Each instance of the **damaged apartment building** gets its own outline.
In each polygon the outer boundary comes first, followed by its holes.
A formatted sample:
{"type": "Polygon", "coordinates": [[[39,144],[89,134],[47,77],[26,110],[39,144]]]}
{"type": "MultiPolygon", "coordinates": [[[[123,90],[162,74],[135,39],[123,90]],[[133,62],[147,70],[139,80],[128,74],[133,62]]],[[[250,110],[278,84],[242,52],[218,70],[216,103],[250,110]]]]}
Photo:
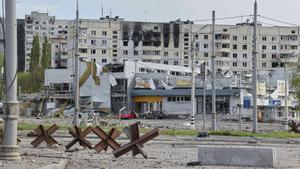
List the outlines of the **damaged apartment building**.
{"type": "MultiPolygon", "coordinates": [[[[175,65],[182,65],[186,67],[190,67],[190,59],[189,55],[191,40],[189,32],[189,28],[186,30],[182,28],[187,27],[191,27],[192,22],[181,22],[179,21],[167,23],[150,23],[125,21],[122,19],[117,17],[113,18],[106,17],[99,20],[84,19],[80,20],[79,43],[79,49],[80,57],[104,63],[121,63],[125,60],[140,60],[138,61],[175,65]]],[[[70,34],[68,41],[68,45],[71,50],[70,54],[74,52],[74,47],[73,36],[70,34]]],[[[70,64],[74,63],[72,60],[70,64]]]]}
{"type": "MultiPolygon", "coordinates": [[[[124,19],[117,17],[113,18],[109,17],[98,19],[80,19],[79,48],[80,57],[88,60],[92,60],[103,63],[121,63],[126,60],[148,62],[169,65],[177,65],[187,67],[191,67],[191,47],[193,43],[195,52],[196,64],[205,61],[209,67],[212,53],[211,41],[212,37],[211,32],[211,25],[203,25],[195,24],[190,21],[172,21],[168,23],[140,22],[125,21],[124,19]]],[[[234,73],[250,74],[252,67],[252,45],[253,27],[249,22],[235,25],[216,25],[216,62],[217,68],[225,71],[230,70],[234,73]]],[[[258,70],[269,71],[285,66],[285,64],[294,65],[298,62],[299,46],[300,42],[299,37],[299,29],[296,27],[273,27],[258,25],[258,70]]],[[[74,54],[74,34],[68,34],[68,55],[70,59],[68,65],[74,64],[72,54],[74,54]]]]}
{"type": "MultiPolygon", "coordinates": [[[[211,24],[206,25],[194,23],[190,21],[183,21],[179,20],[167,22],[145,22],[127,21],[117,16],[115,17],[107,16],[99,19],[80,19],[79,26],[79,57],[88,60],[92,60],[103,63],[121,63],[126,60],[158,63],[168,65],[175,65],[187,67],[191,67],[191,47],[193,43],[195,51],[196,64],[205,61],[209,67],[212,53],[211,36],[211,24]]],[[[50,40],[52,47],[51,53],[52,55],[52,68],[73,68],[75,51],[75,33],[74,20],[66,20],[56,19],[55,16],[49,16],[48,13],[40,13],[35,11],[30,14],[25,16],[25,21],[23,26],[25,35],[19,34],[18,37],[25,37],[24,44],[24,55],[21,59],[26,71],[29,70],[30,56],[33,37],[36,33],[42,38],[47,36],[50,40]]],[[[252,46],[253,26],[249,23],[241,23],[234,25],[216,25],[216,67],[225,71],[230,69],[234,73],[251,73],[252,65],[252,46]]],[[[272,71],[287,64],[292,65],[298,62],[299,49],[300,40],[298,27],[291,27],[269,26],[258,25],[258,69],[265,71],[272,71]]]]}
{"type": "MultiPolygon", "coordinates": [[[[100,81],[108,92],[103,92],[106,96],[97,100],[104,111],[116,113],[123,107],[139,112],[150,110],[154,107],[169,113],[174,113],[173,105],[183,101],[182,106],[188,114],[190,106],[189,86],[184,86],[182,90],[175,88],[169,91],[162,91],[163,86],[161,81],[157,85],[158,90],[140,89],[135,89],[132,82],[137,73],[143,73],[142,77],[154,72],[153,81],[158,81],[154,77],[161,72],[163,77],[174,76],[176,81],[179,76],[185,76],[190,77],[191,55],[191,46],[194,45],[197,72],[200,68],[200,64],[205,62],[209,71],[212,52],[212,44],[211,25],[199,25],[189,21],[172,21],[167,23],[141,22],[126,21],[118,17],[105,17],[98,19],[79,19],[79,42],[80,72],[83,73],[87,67],[94,68],[93,66],[87,66],[92,62],[101,66],[106,67],[131,63],[130,71],[113,72],[106,72],[104,80],[100,81]],[[114,76],[118,85],[111,88],[109,82],[110,73],[114,76]],[[154,103],[149,102],[149,97],[153,99],[154,103]],[[169,71],[175,69],[179,71],[169,71]],[[148,102],[144,102],[146,97],[148,102]]],[[[216,25],[216,56],[217,72],[221,72],[222,76],[226,74],[232,79],[239,78],[248,85],[246,78],[251,77],[252,65],[252,41],[253,27],[249,22],[235,25],[216,25]]],[[[266,72],[270,74],[275,71],[283,72],[283,67],[298,64],[299,30],[295,27],[267,27],[258,25],[258,65],[259,73],[266,72]]],[[[46,72],[47,86],[64,84],[63,89],[72,91],[75,48],[75,34],[74,21],[70,21],[67,31],[67,44],[63,47],[67,55],[63,57],[54,57],[52,52],[52,63],[67,63],[64,69],[53,69],[46,72]]],[[[220,91],[219,95],[223,105],[224,114],[231,114],[237,105],[236,100],[241,100],[239,96],[240,86],[233,90],[231,85],[220,84],[220,91]]],[[[266,91],[261,99],[261,112],[273,112],[273,106],[268,98],[278,86],[276,82],[284,79],[274,76],[272,90],[263,87],[266,91]]],[[[283,104],[282,96],[273,98],[280,103],[280,108],[274,108],[280,114],[283,104]]],[[[100,88],[93,91],[88,85],[85,92],[100,93],[100,88]]],[[[94,85],[93,76],[87,73],[89,82],[94,85]]],[[[201,103],[201,85],[198,90],[197,96],[201,103]]],[[[91,101],[95,98],[86,93],[83,97],[90,97],[91,101]]],[[[294,99],[290,98],[290,107],[294,99]]],[[[51,67],[57,68],[56,64],[51,67]]],[[[201,104],[198,108],[200,113],[201,104]]],[[[251,92],[245,90],[246,94],[251,92]]],[[[264,82],[266,78],[260,81],[264,82]]]]}

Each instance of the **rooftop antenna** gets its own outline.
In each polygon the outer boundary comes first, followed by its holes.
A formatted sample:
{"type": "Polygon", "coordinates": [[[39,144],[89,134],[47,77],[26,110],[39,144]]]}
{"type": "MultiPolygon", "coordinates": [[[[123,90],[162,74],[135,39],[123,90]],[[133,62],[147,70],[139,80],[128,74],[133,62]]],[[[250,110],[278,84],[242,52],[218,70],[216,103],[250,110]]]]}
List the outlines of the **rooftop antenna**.
{"type": "Polygon", "coordinates": [[[109,13],[111,19],[112,16],[112,11],[110,7],[110,12],[109,13]]]}
{"type": "Polygon", "coordinates": [[[145,11],[144,10],[145,22],[147,22],[147,12],[145,11]]]}

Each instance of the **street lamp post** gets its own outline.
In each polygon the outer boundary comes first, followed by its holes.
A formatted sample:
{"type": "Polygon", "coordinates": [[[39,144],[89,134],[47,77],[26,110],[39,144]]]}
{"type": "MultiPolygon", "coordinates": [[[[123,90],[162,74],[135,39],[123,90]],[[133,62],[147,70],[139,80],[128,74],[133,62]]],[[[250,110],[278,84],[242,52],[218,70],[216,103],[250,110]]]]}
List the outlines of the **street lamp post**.
{"type": "Polygon", "coordinates": [[[6,113],[4,118],[5,120],[4,136],[2,144],[0,147],[0,160],[20,160],[20,155],[18,151],[17,138],[17,127],[20,108],[19,110],[19,104],[17,96],[17,36],[17,31],[16,8],[16,0],[5,0],[5,52],[6,64],[5,68],[6,72],[6,85],[5,89],[6,95],[6,113]]]}
{"type": "Polygon", "coordinates": [[[192,39],[191,44],[191,48],[190,52],[191,58],[191,66],[192,76],[191,81],[192,85],[191,90],[191,94],[192,110],[191,121],[191,125],[192,129],[195,129],[195,117],[197,109],[196,103],[196,99],[195,94],[196,86],[195,81],[196,83],[195,77],[196,73],[195,72],[195,45],[196,33],[197,33],[207,27],[209,25],[205,25],[198,30],[194,32],[193,31],[192,27],[192,23],[190,23],[190,38],[192,39]]]}

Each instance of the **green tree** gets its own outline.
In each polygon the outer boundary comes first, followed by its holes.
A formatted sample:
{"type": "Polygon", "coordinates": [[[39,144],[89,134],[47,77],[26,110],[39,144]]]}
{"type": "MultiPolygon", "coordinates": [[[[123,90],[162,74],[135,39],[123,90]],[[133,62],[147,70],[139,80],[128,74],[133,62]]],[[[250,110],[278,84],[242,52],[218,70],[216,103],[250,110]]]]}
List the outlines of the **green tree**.
{"type": "MultiPolygon", "coordinates": [[[[4,91],[4,87],[5,89],[4,84],[4,78],[3,80],[4,77],[2,73],[3,73],[5,72],[2,72],[2,68],[4,70],[5,69],[4,66],[4,55],[2,52],[0,55],[0,77],[1,75],[0,80],[0,90],[4,91]]],[[[3,92],[0,92],[0,100],[3,100],[3,92]]]]}
{"type": "Polygon", "coordinates": [[[296,89],[297,97],[298,101],[300,101],[300,67],[298,67],[296,72],[293,74],[292,81],[292,86],[296,89]]]}
{"type": "Polygon", "coordinates": [[[51,66],[51,44],[49,42],[47,37],[45,37],[43,45],[42,54],[41,64],[43,69],[49,69],[51,66]]]}
{"type": "Polygon", "coordinates": [[[44,79],[43,70],[40,66],[40,60],[41,56],[40,51],[41,50],[40,45],[40,39],[38,35],[34,35],[32,45],[31,53],[30,57],[31,59],[30,64],[29,73],[20,73],[18,78],[18,83],[22,90],[22,93],[28,93],[39,92],[44,79]]]}
{"type": "Polygon", "coordinates": [[[31,52],[30,59],[31,59],[30,64],[30,72],[33,73],[37,71],[39,67],[40,51],[40,44],[39,37],[38,35],[34,35],[33,39],[31,52]]]}

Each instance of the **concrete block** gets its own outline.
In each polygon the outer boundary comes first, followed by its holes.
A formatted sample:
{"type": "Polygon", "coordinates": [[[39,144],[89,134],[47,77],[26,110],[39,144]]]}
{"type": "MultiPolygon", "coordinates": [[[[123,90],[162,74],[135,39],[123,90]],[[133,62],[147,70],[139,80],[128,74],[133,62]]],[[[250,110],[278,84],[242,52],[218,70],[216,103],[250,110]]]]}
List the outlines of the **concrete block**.
{"type": "Polygon", "coordinates": [[[240,146],[215,146],[205,145],[201,145],[199,146],[198,147],[198,161],[203,165],[209,165],[232,166],[255,167],[276,167],[277,163],[276,154],[276,150],[275,148],[267,147],[262,147],[240,146]]]}

